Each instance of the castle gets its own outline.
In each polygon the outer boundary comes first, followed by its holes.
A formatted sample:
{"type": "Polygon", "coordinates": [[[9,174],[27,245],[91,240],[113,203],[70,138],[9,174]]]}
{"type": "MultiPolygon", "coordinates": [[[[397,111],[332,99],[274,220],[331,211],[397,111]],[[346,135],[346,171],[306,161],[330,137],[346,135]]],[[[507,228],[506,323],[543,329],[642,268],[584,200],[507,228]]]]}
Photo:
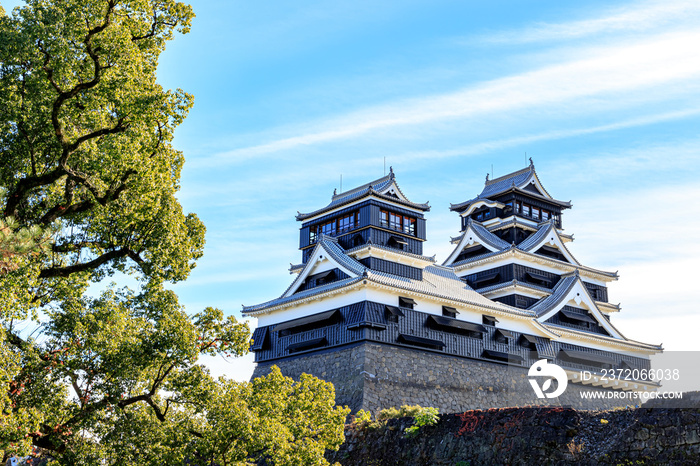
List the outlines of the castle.
{"type": "Polygon", "coordinates": [[[299,213],[302,262],[289,268],[296,277],[280,298],[243,308],[243,314],[259,319],[250,344],[257,364],[253,377],[264,375],[274,363],[287,375],[296,377],[305,372],[335,383],[337,404],[371,411],[410,403],[438,407],[443,412],[460,412],[467,409],[546,404],[568,405],[579,408],[602,408],[631,403],[616,397],[594,400],[582,398],[581,391],[619,392],[653,390],[659,385],[638,375],[642,369],[650,369],[649,355],[662,351],[661,347],[626,339],[610,320],[620,307],[609,302],[606,284],[618,278],[617,273],[598,270],[579,263],[566,246],[574,238],[563,233],[561,216],[572,204],[553,198],[542,185],[532,162],[527,168],[487,181],[478,197],[450,206],[460,219],[461,233],[451,241],[456,247],[442,264],[422,253],[426,238],[425,213],[430,210],[429,204],[411,202],[400,189],[393,171],[381,178],[348,191],[333,194],[329,205],[309,213],[299,213]],[[542,358],[559,366],[567,373],[568,386],[564,394],[552,399],[537,399],[528,381],[528,369],[542,358]],[[605,377],[613,369],[627,373],[624,377],[605,377]]]}

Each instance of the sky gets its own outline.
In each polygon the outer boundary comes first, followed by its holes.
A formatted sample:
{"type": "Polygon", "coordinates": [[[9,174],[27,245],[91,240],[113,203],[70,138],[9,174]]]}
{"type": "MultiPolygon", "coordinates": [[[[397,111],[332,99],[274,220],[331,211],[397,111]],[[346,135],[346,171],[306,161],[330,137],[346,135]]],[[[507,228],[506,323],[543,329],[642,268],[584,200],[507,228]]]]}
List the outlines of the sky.
{"type": "MultiPolygon", "coordinates": [[[[414,202],[431,202],[424,253],[443,261],[452,249],[448,240],[459,232],[459,218],[448,205],[470,199],[481,191],[487,173],[497,177],[527,166],[531,156],[541,181],[553,197],[574,203],[563,215],[564,232],[576,236],[569,248],[582,264],[620,274],[620,280],[610,285],[609,299],[623,308],[611,321],[629,338],[664,346],[669,351],[700,350],[696,335],[700,324],[696,271],[700,258],[700,7],[699,1],[530,1],[364,1],[248,2],[224,0],[193,0],[196,17],[190,34],[175,38],[160,59],[159,80],[166,88],[181,88],[195,96],[195,106],[178,130],[173,144],[186,155],[179,198],[185,210],[198,213],[208,228],[205,253],[188,281],[174,287],[189,313],[213,305],[241,319],[241,304],[252,305],[278,297],[292,281],[288,264],[301,262],[296,211],[308,212],[327,205],[335,188],[348,189],[380,177],[392,166],[402,191],[414,202]]],[[[252,355],[236,360],[208,360],[214,373],[245,381],[253,371],[252,355]]],[[[16,3],[2,1],[8,10],[16,3]]]]}

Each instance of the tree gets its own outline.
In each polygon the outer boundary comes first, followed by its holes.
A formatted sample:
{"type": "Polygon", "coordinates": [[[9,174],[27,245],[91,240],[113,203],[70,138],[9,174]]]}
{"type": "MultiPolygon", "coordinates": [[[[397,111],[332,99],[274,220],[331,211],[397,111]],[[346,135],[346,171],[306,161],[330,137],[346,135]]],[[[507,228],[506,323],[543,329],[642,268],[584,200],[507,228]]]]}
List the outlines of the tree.
{"type": "Polygon", "coordinates": [[[10,17],[0,14],[0,169],[0,216],[2,223],[0,286],[0,383],[8,389],[0,394],[0,449],[42,447],[62,464],[210,464],[238,464],[259,457],[278,464],[323,464],[323,449],[340,445],[346,409],[335,407],[332,385],[307,376],[296,382],[275,372],[250,384],[215,379],[197,362],[201,355],[239,356],[248,350],[249,327],[211,307],[189,317],[167,285],[186,279],[203,250],[205,228],[196,215],[184,213],[175,196],[184,159],[171,145],[174,129],[183,121],[194,100],[182,90],[164,90],[156,81],[157,58],[175,32],[187,33],[193,16],[190,6],[171,0],[30,0],[10,17]],[[104,284],[108,279],[128,274],[137,285],[126,287],[104,284]],[[39,332],[33,335],[15,324],[29,320],[37,323],[39,332]]]}

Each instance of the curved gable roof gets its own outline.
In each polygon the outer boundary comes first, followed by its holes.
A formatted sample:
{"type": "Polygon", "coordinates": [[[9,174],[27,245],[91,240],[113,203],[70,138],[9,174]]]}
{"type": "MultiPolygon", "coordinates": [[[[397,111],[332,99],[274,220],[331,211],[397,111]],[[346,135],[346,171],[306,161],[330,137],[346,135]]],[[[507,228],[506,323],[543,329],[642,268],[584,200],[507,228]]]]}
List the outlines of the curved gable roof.
{"type": "Polygon", "coordinates": [[[352,258],[346,255],[343,248],[339,245],[336,238],[321,234],[316,245],[304,267],[292,283],[282,295],[282,299],[291,296],[301,285],[310,274],[325,251],[328,259],[335,263],[339,268],[352,278],[362,275],[367,269],[364,265],[352,258]]]}
{"type": "Polygon", "coordinates": [[[528,237],[519,244],[517,246],[518,249],[528,252],[535,252],[540,248],[547,243],[551,244],[561,251],[561,252],[568,261],[576,265],[580,265],[580,264],[567,248],[562,240],[558,231],[555,226],[554,220],[553,219],[548,222],[540,225],[537,231],[528,237]]]}
{"type": "Polygon", "coordinates": [[[539,322],[545,324],[545,321],[561,310],[572,297],[573,291],[577,292],[575,297],[577,302],[582,302],[589,310],[600,326],[601,326],[612,336],[619,339],[627,340],[604,316],[595,303],[588,292],[577,271],[572,274],[563,277],[556,286],[551,295],[541,300],[529,308],[536,315],[539,322]]]}
{"type": "Polygon", "coordinates": [[[330,203],[325,207],[309,213],[298,213],[296,218],[299,222],[319,215],[323,213],[350,203],[371,195],[381,199],[397,203],[412,208],[424,211],[430,210],[429,203],[415,203],[411,201],[405,196],[396,182],[392,166],[390,168],[390,173],[386,176],[344,192],[338,193],[334,191],[330,203]]]}
{"type": "MultiPolygon", "coordinates": [[[[534,164],[531,159],[528,167],[506,175],[490,180],[487,179],[483,190],[476,198],[456,204],[451,204],[450,210],[457,211],[461,211],[473,203],[480,199],[491,198],[512,189],[524,190],[528,185],[533,184],[540,196],[565,207],[571,207],[570,203],[554,199],[546,190],[539,179],[535,170],[534,164]]],[[[537,196],[536,192],[527,190],[526,193],[537,196]]]]}
{"type": "Polygon", "coordinates": [[[457,245],[448,258],[444,261],[443,265],[448,266],[452,264],[466,246],[470,245],[477,241],[492,252],[502,251],[511,247],[511,245],[486,229],[480,223],[469,218],[467,222],[467,226],[457,245]]]}

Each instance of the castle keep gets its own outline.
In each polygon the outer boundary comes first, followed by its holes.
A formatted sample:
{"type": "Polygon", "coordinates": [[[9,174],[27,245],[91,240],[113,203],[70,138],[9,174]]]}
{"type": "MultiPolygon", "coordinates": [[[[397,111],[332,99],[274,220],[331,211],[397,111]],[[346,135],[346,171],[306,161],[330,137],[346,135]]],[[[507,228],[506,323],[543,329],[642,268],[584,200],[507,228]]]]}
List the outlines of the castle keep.
{"type": "Polygon", "coordinates": [[[662,347],[629,340],[612,324],[611,317],[621,308],[609,303],[606,284],[619,276],[580,264],[566,246],[574,238],[563,233],[562,212],[572,205],[552,197],[542,185],[532,163],[527,168],[487,182],[478,197],[450,206],[460,220],[461,233],[451,241],[456,247],[442,264],[423,254],[427,204],[411,202],[399,188],[393,170],[386,176],[346,192],[334,193],[329,205],[309,213],[299,213],[302,262],[289,269],[297,277],[279,298],[243,309],[244,314],[259,319],[251,346],[257,366],[253,377],[264,375],[273,364],[293,378],[305,372],[334,383],[338,405],[373,410],[410,403],[438,407],[443,412],[459,412],[467,409],[544,404],[562,404],[582,408],[631,404],[612,399],[590,401],[581,397],[581,391],[623,391],[654,390],[658,385],[638,378],[612,379],[601,377],[606,369],[649,369],[649,355],[660,352],[662,347]],[[565,369],[569,381],[567,391],[556,399],[537,399],[526,377],[530,366],[543,358],[565,369]]]}

